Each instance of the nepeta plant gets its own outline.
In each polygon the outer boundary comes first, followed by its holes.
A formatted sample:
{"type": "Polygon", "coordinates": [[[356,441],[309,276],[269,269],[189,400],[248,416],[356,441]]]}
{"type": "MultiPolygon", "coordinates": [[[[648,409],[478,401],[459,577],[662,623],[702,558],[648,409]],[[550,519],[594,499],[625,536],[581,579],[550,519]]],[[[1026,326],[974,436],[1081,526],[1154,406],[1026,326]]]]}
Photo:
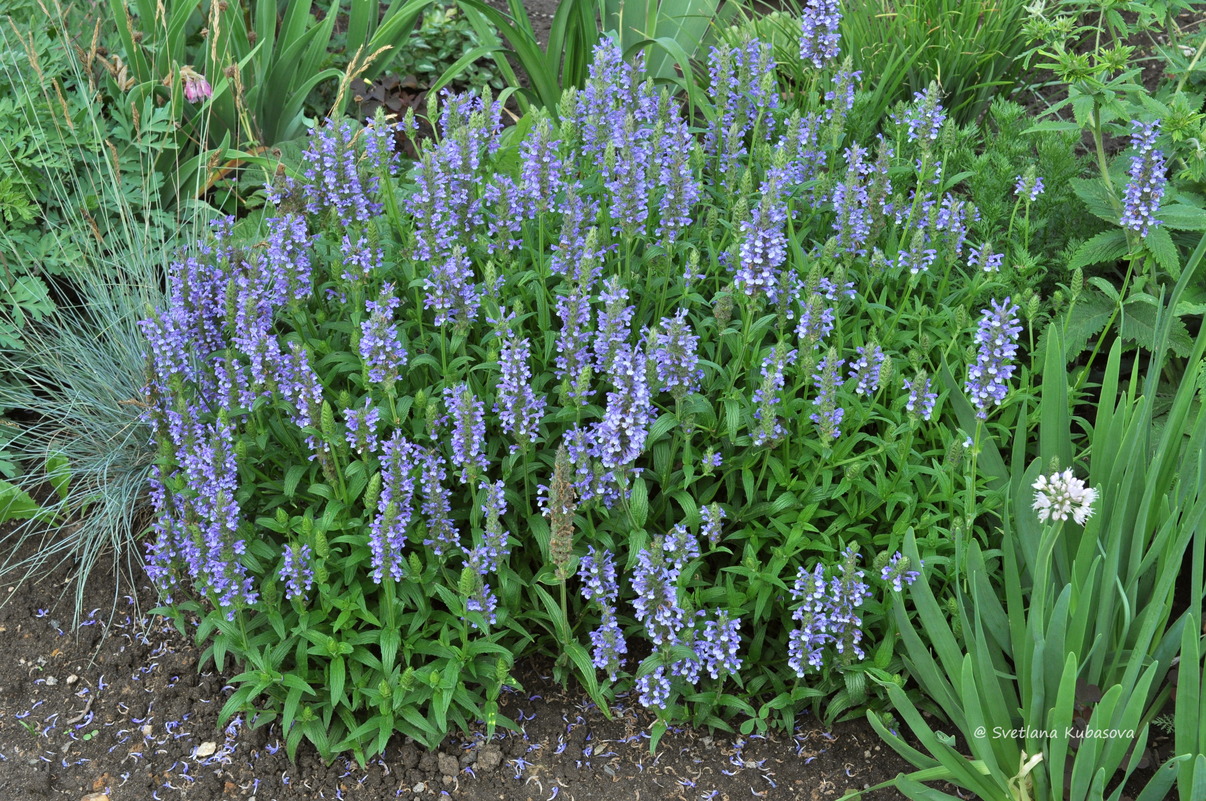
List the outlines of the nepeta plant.
{"type": "Polygon", "coordinates": [[[898,583],[864,584],[858,553],[877,566],[900,546],[903,522],[922,515],[935,532],[927,550],[950,560],[954,548],[937,532],[971,516],[940,464],[970,403],[953,379],[975,335],[967,314],[996,292],[995,275],[968,266],[964,254],[971,209],[941,178],[943,112],[931,93],[903,112],[899,127],[871,150],[844,137],[852,74],[840,74],[830,96],[802,109],[781,109],[765,52],[747,42],[739,58],[716,56],[712,66],[738,112],[692,120],[605,41],[584,88],[565,92],[556,126],[544,114],[505,132],[493,99],[444,95],[432,103],[438,136],[403,170],[383,119],[357,132],[345,120],[315,129],[308,148],[310,173],[274,190],[262,227],[243,242],[229,224],[173,269],[171,302],[148,321],[148,418],[160,451],[151,571],[178,611],[196,612],[219,667],[229,654],[245,665],[226,713],[259,703],[267,720],[279,716],[292,749],[305,737],[324,752],[378,753],[395,730],[432,744],[451,726],[510,724],[494,703],[515,657],[534,650],[555,656],[560,676],[571,667],[599,701],[628,686],[667,723],[741,711],[747,732],[827,694],[829,715],[868,702],[866,675],[889,679],[899,666],[880,601],[898,583]],[[788,585],[801,569],[828,578],[804,634],[793,635],[788,585]],[[791,646],[814,668],[802,680],[778,658],[791,646]],[[254,247],[266,234],[290,245],[254,247]]]}

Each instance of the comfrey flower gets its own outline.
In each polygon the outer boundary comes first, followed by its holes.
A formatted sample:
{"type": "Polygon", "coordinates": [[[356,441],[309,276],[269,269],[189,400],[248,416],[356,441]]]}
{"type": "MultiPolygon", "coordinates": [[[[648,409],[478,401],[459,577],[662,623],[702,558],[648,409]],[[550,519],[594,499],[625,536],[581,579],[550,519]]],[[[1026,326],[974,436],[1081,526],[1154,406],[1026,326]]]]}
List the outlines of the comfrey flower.
{"type": "Polygon", "coordinates": [[[484,403],[475,396],[465,383],[444,389],[443,396],[449,414],[448,418],[451,422],[453,461],[455,465],[461,468],[460,480],[464,483],[470,483],[477,470],[485,471],[489,466],[482,448],[485,441],[484,403]]]}
{"type": "Polygon", "coordinates": [[[636,307],[626,303],[629,297],[629,290],[621,285],[619,277],[613,276],[604,281],[604,290],[600,295],[600,300],[604,305],[604,310],[599,314],[597,329],[594,339],[595,366],[600,373],[607,374],[612,370],[617,351],[628,338],[631,330],[631,323],[636,307]]]}
{"type": "Polygon", "coordinates": [[[630,464],[640,456],[650,426],[656,418],[656,408],[652,403],[651,394],[646,377],[646,358],[644,352],[624,343],[617,349],[609,379],[616,391],[607,392],[607,403],[604,418],[594,428],[596,439],[595,454],[604,467],[610,469],[630,464]]]}
{"type": "MultiPolygon", "coordinates": [[[[302,163],[308,165],[300,185],[307,213],[318,214],[327,209],[332,209],[343,226],[366,222],[381,213],[383,205],[375,199],[380,178],[375,174],[362,175],[355,143],[356,136],[363,130],[354,120],[345,119],[337,121],[327,120],[322,126],[311,129],[302,163]]],[[[270,201],[279,203],[280,195],[270,194],[270,201]]],[[[293,188],[293,181],[287,181],[286,190],[293,188]]]]}
{"type": "Polygon", "coordinates": [[[697,350],[699,339],[688,322],[686,309],[680,309],[673,318],[663,318],[661,322],[665,332],[656,334],[653,359],[656,367],[660,388],[671,393],[677,400],[692,392],[699,392],[703,371],[698,368],[697,350]]]}
{"type": "Polygon", "coordinates": [[[578,574],[582,583],[581,594],[588,601],[595,601],[614,604],[618,597],[619,591],[614,556],[608,549],[597,550],[593,545],[589,545],[586,554],[581,557],[578,574]]]}
{"type": "Polygon", "coordinates": [[[780,269],[787,259],[787,237],[785,227],[788,216],[787,202],[781,184],[781,176],[772,171],[761,186],[761,197],[750,218],[740,223],[741,241],[739,248],[739,262],[734,283],[747,296],[756,297],[765,292],[772,304],[777,300],[780,283],[780,269]]]}
{"type": "Polygon", "coordinates": [[[807,299],[799,298],[801,307],[799,319],[796,329],[797,336],[802,342],[802,346],[815,350],[819,349],[826,336],[833,331],[836,318],[836,310],[825,302],[825,297],[817,293],[809,293],[807,299]]]}
{"type": "Polygon", "coordinates": [[[878,391],[882,369],[887,357],[883,351],[878,345],[873,344],[868,347],[859,346],[855,349],[859,357],[851,366],[850,377],[858,379],[854,392],[861,396],[878,391]]]}
{"type": "Polygon", "coordinates": [[[898,551],[891,557],[886,565],[881,569],[881,579],[892,584],[893,590],[898,593],[902,591],[904,585],[910,585],[920,577],[920,572],[909,569],[911,561],[898,551]]]}
{"type": "Polygon", "coordinates": [[[561,144],[548,117],[542,114],[519,147],[521,169],[520,169],[519,192],[524,204],[524,213],[530,220],[547,211],[557,212],[561,209],[555,197],[567,186],[566,181],[569,171],[561,152],[561,144]]]}
{"type": "Polygon", "coordinates": [[[907,107],[901,116],[893,115],[892,119],[896,124],[905,126],[908,141],[925,140],[936,141],[947,114],[939,101],[939,92],[936,86],[932,85],[924,91],[914,93],[914,102],[907,107]]]}
{"type": "Polygon", "coordinates": [[[834,211],[833,227],[837,244],[844,252],[865,255],[866,250],[863,246],[870,236],[872,224],[872,203],[869,191],[871,184],[870,178],[876,171],[876,165],[865,160],[869,152],[855,143],[843,152],[847,165],[846,178],[834,186],[831,199],[834,211]]]}
{"type": "Polygon", "coordinates": [[[675,572],[680,573],[689,561],[700,556],[700,551],[697,538],[689,532],[686,526],[682,524],[674,525],[671,532],[664,537],[663,546],[668,562],[672,565],[675,572]]]}
{"type": "Polygon", "coordinates": [[[791,617],[801,623],[801,627],[789,633],[788,663],[798,677],[804,678],[809,669],[819,670],[824,666],[825,648],[829,645],[847,661],[864,658],[865,654],[860,645],[862,639],[861,620],[858,610],[870,594],[869,586],[861,580],[865,572],[857,568],[858,554],[850,547],[843,552],[843,561],[835,576],[827,582],[825,568],[818,564],[811,573],[800,567],[794,584],[790,592],[793,599],[801,603],[791,617]]]}
{"type": "Polygon", "coordinates": [[[639,677],[636,682],[636,688],[639,694],[638,699],[643,706],[650,709],[664,709],[668,703],[671,690],[669,679],[665,674],[665,667],[659,664],[652,672],[639,677]]]}
{"type": "Polygon", "coordinates": [[[392,394],[394,385],[400,374],[400,369],[407,364],[408,354],[401,344],[397,327],[394,323],[394,311],[401,302],[393,295],[393,284],[385,283],[376,301],[366,301],[366,310],[370,318],[361,323],[361,335],[359,351],[368,382],[383,387],[387,394],[392,394]]]}
{"type": "Polygon", "coordinates": [[[974,269],[980,269],[986,272],[999,272],[1005,257],[1004,253],[994,253],[990,243],[985,243],[978,247],[973,247],[969,249],[968,267],[974,269]]]}
{"type": "Polygon", "coordinates": [[[311,276],[310,248],[316,238],[309,235],[305,218],[298,214],[287,214],[268,221],[269,232],[264,257],[264,269],[272,286],[277,304],[292,300],[301,301],[309,297],[313,291],[311,276]]]}
{"type": "Polygon", "coordinates": [[[429,536],[423,544],[432,548],[437,557],[444,558],[446,549],[458,547],[460,537],[451,518],[451,492],[442,485],[446,475],[443,458],[433,450],[421,452],[421,485],[424,498],[421,509],[425,517],[429,536]]]}
{"type": "Polygon", "coordinates": [[[775,74],[772,45],[754,40],[734,48],[725,43],[710,48],[708,58],[711,93],[716,108],[721,112],[705,132],[704,147],[708,157],[718,159],[719,172],[724,172],[736,166],[737,159],[746,154],[745,137],[761,117],[766,140],[772,137],[774,116],[771,112],[778,108],[779,95],[775,74]]]}
{"type": "Polygon", "coordinates": [[[578,575],[581,582],[581,592],[584,598],[599,605],[601,613],[601,624],[590,633],[592,644],[592,661],[595,667],[608,673],[610,680],[615,681],[620,665],[620,658],[627,653],[627,646],[616,617],[615,606],[619,592],[613,553],[605,549],[598,552],[593,546],[588,546],[588,552],[581,558],[578,575]]]}
{"type": "Polygon", "coordinates": [[[990,301],[991,308],[983,310],[976,337],[979,348],[976,362],[969,367],[965,389],[977,411],[977,418],[986,419],[989,406],[1001,404],[1008,391],[1008,381],[1015,369],[1013,362],[1017,352],[1017,341],[1022,329],[1017,315],[1021,309],[1007,297],[1003,302],[990,301]]]}
{"type": "Polygon", "coordinates": [[[1086,486],[1084,481],[1074,476],[1070,469],[1047,476],[1040,476],[1032,486],[1036,491],[1033,507],[1036,511],[1040,522],[1055,521],[1065,521],[1070,513],[1073,517],[1076,523],[1083,526],[1094,511],[1092,507],[1098,496],[1097,490],[1086,486]]]}
{"type": "Polygon", "coordinates": [[[424,306],[435,310],[434,323],[440,327],[447,324],[460,325],[472,322],[476,317],[482,297],[482,287],[476,283],[472,263],[460,245],[455,245],[449,254],[438,259],[430,274],[424,281],[426,292],[424,306]]]}
{"type": "Polygon", "coordinates": [[[414,469],[422,454],[420,449],[402,436],[400,432],[395,432],[391,438],[381,445],[381,489],[378,497],[376,513],[370,527],[371,579],[379,585],[387,572],[395,582],[402,580],[402,551],[407,541],[407,531],[412,517],[415,488],[414,469]]]}
{"type": "Polygon", "coordinates": [[[349,444],[358,454],[363,455],[376,451],[379,445],[377,430],[380,419],[380,412],[376,407],[370,408],[371,398],[365,397],[364,409],[345,409],[343,413],[347,429],[347,440],[349,444]]]}
{"type": "Polygon", "coordinates": [[[556,311],[561,323],[556,343],[557,354],[555,358],[556,377],[574,386],[568,397],[579,399],[582,405],[588,405],[590,392],[589,379],[593,366],[591,343],[594,339],[592,327],[593,308],[589,296],[576,286],[574,292],[567,296],[558,293],[556,301],[556,311]]]}
{"type": "Polygon", "coordinates": [[[183,89],[185,100],[190,103],[196,103],[212,96],[212,88],[204,76],[190,66],[181,66],[180,71],[180,76],[184,84],[183,89]]]}
{"type": "Polygon", "coordinates": [[[693,647],[700,663],[713,679],[718,679],[722,675],[732,675],[738,673],[743,662],[737,655],[740,639],[738,632],[741,622],[739,618],[730,619],[727,611],[722,610],[717,615],[716,619],[705,621],[702,632],[698,633],[693,647]]]}
{"type": "Polygon", "coordinates": [[[1123,203],[1124,208],[1120,222],[1123,227],[1136,231],[1144,238],[1152,227],[1162,223],[1153,216],[1158,210],[1166,188],[1165,161],[1164,154],[1155,148],[1159,130],[1160,120],[1155,120],[1148,124],[1132,121],[1133,132],[1131,144],[1136,153],[1132,158],[1129,174],[1130,179],[1124,191],[1123,203]]]}
{"type": "Polygon", "coordinates": [[[665,564],[660,554],[653,553],[658,550],[655,539],[654,551],[644,549],[639,553],[632,580],[632,587],[636,594],[632,602],[636,619],[644,625],[651,643],[657,648],[682,644],[681,632],[687,627],[687,613],[678,605],[677,592],[679,570],[665,564]]]}
{"type": "Polygon", "coordinates": [[[701,536],[707,539],[710,545],[714,546],[719,542],[722,522],[726,515],[725,510],[716,502],[700,508],[701,522],[701,536]]]}
{"type": "Polygon", "coordinates": [[[343,259],[344,269],[341,276],[344,280],[352,283],[363,282],[370,278],[374,269],[384,258],[383,251],[379,248],[370,247],[368,238],[362,233],[354,243],[349,235],[345,234],[342,238],[341,245],[341,254],[343,259]]]}
{"type": "Polygon", "coordinates": [[[839,0],[809,0],[802,12],[802,28],[800,42],[800,51],[801,59],[811,62],[818,69],[822,69],[826,63],[839,55],[841,9],[839,0]]]}

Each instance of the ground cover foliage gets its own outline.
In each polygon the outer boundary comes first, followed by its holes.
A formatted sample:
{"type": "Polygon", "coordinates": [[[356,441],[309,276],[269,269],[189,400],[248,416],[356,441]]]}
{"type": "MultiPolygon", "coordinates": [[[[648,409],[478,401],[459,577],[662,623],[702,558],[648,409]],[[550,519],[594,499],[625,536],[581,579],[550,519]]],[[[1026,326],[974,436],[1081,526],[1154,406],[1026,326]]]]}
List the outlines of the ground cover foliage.
{"type": "MultiPolygon", "coordinates": [[[[805,707],[831,719],[870,712],[887,740],[923,770],[898,786],[912,797],[935,797],[919,780],[945,779],[987,798],[1118,797],[1161,713],[1188,721],[1200,699],[1201,506],[1190,484],[1174,482],[1201,436],[1202,193],[1201,30],[1177,27],[1176,3],[1131,17],[1070,2],[1026,11],[1025,38],[954,22],[942,35],[983,41],[961,86],[922,66],[897,88],[868,91],[856,66],[891,61],[926,16],[920,5],[892,19],[899,32],[873,47],[871,23],[828,1],[716,31],[707,48],[696,29],[716,8],[660,3],[617,37],[590,29],[587,5],[567,3],[547,53],[527,46],[532,26],[471,3],[463,9],[478,41],[434,81],[437,87],[500,49],[486,23],[497,22],[531,83],[521,94],[504,60],[501,96],[431,92],[426,118],[436,137],[418,142],[416,120],[339,118],[350,82],[384,68],[368,46],[334,69],[332,42],[393,43],[428,5],[412,1],[377,13],[329,14],[305,37],[302,11],[276,20],[280,36],[255,44],[272,15],[185,3],[163,20],[148,6],[113,21],[130,65],[91,44],[74,63],[53,47],[59,28],[13,27],[30,67],[6,47],[4,77],[20,95],[4,122],[9,265],[1,402],[34,422],[5,428],[9,452],[0,518],[28,518],[19,539],[38,527],[86,525],[50,552],[82,555],[81,577],[106,545],[130,554],[148,497],[156,516],[140,549],[173,617],[237,689],[222,712],[281,724],[290,755],[306,740],[323,756],[375,757],[397,731],[434,747],[454,728],[516,726],[497,707],[519,656],[544,654],[603,707],[628,690],[657,715],[650,743],[680,722],[751,732],[787,728],[805,707]],[[1063,721],[1127,723],[1132,735],[1098,750],[1046,737],[976,743],[969,733],[986,712],[1008,729],[1063,721]],[[1069,93],[1039,120],[994,92],[1026,45],[1069,93]],[[1161,25],[1170,37],[1154,89],[1130,67],[1130,38],[1161,25]],[[1124,440],[1161,456],[1149,474],[1121,473],[1093,455],[1124,440]],[[206,219],[226,211],[186,254],[167,259],[180,220],[206,219]],[[969,763],[916,715],[921,707],[950,720],[973,749],[969,763]],[[100,185],[81,213],[39,166],[100,185]],[[79,257],[38,256],[26,246],[49,228],[79,257]],[[1064,672],[1026,677],[1044,650],[1060,654],[1064,672]],[[1098,609],[1093,626],[1068,636],[1070,608],[1098,609]],[[271,81],[317,90],[285,108],[271,81]],[[1102,636],[1139,667],[1102,663],[1102,636]],[[1117,586],[1093,582],[1103,565],[1129,565],[1117,586]],[[203,19],[227,28],[205,54],[203,19]],[[1170,713],[1176,655],[1187,668],[1170,713]],[[928,754],[898,740],[902,719],[928,754]],[[1151,486],[1165,506],[1134,505],[1151,486]],[[66,125],[35,127],[38,108],[66,125]],[[39,505],[32,486],[46,479],[51,497],[39,505]],[[416,162],[395,152],[411,136],[416,162]],[[522,99],[518,120],[502,103],[522,99]]],[[[1143,797],[1194,796],[1206,734],[1187,730],[1143,797]]]]}

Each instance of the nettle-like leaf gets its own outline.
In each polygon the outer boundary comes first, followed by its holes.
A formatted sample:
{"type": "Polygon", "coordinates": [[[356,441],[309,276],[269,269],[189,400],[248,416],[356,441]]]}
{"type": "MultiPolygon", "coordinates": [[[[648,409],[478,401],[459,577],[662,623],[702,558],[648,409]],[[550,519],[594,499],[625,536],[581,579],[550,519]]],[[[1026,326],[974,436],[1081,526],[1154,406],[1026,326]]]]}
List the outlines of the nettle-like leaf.
{"type": "MultiPolygon", "coordinates": [[[[1101,292],[1086,290],[1077,297],[1075,304],[1061,320],[1067,362],[1071,363],[1087,349],[1091,338],[1101,332],[1107,324],[1116,306],[1115,302],[1101,292]]],[[[1037,352],[1042,353],[1047,352],[1047,340],[1050,330],[1045,328],[1036,345],[1037,352]]]]}
{"type": "MultiPolygon", "coordinates": [[[[1158,299],[1144,293],[1133,294],[1123,306],[1119,327],[1119,334],[1125,340],[1134,342],[1148,351],[1155,351],[1157,347],[1157,318],[1161,313],[1158,299]]],[[[1179,317],[1174,317],[1169,323],[1169,330],[1166,348],[1182,358],[1188,357],[1193,347],[1193,341],[1188,332],[1185,322],[1179,317]]],[[[1166,317],[1171,313],[1165,309],[1162,314],[1166,317]]]]}
{"type": "Polygon", "coordinates": [[[1119,221],[1119,209],[1116,198],[1111,194],[1103,179],[1099,177],[1094,179],[1077,178],[1072,180],[1071,184],[1075,193],[1084,203],[1088,211],[1095,216],[1116,226],[1119,221]]]}
{"type": "Polygon", "coordinates": [[[1079,246],[1068,265],[1069,270],[1096,264],[1109,263],[1115,262],[1128,254],[1129,246],[1125,232],[1118,227],[1099,233],[1079,246]]]}

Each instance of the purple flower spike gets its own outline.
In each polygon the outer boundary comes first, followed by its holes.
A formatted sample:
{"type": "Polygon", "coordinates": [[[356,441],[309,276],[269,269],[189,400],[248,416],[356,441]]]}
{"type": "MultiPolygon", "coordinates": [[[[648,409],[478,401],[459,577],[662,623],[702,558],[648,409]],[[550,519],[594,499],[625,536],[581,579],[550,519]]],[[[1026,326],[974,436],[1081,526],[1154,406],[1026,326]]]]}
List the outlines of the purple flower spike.
{"type": "Polygon", "coordinates": [[[1013,362],[1017,352],[1017,341],[1022,329],[1017,315],[1021,309],[1007,297],[1003,302],[990,302],[991,308],[983,310],[976,337],[979,348],[976,362],[969,367],[965,389],[977,411],[977,418],[986,419],[989,406],[999,405],[1004,399],[1008,391],[1008,381],[1015,369],[1013,362]]]}
{"type": "Polygon", "coordinates": [[[1130,179],[1125,189],[1123,201],[1124,209],[1120,222],[1123,227],[1138,232],[1141,237],[1146,237],[1151,227],[1162,224],[1154,215],[1158,210],[1167,185],[1164,153],[1154,148],[1159,132],[1160,121],[1156,120],[1148,124],[1133,120],[1132,148],[1137,152],[1132,158],[1129,174],[1130,179]]]}

